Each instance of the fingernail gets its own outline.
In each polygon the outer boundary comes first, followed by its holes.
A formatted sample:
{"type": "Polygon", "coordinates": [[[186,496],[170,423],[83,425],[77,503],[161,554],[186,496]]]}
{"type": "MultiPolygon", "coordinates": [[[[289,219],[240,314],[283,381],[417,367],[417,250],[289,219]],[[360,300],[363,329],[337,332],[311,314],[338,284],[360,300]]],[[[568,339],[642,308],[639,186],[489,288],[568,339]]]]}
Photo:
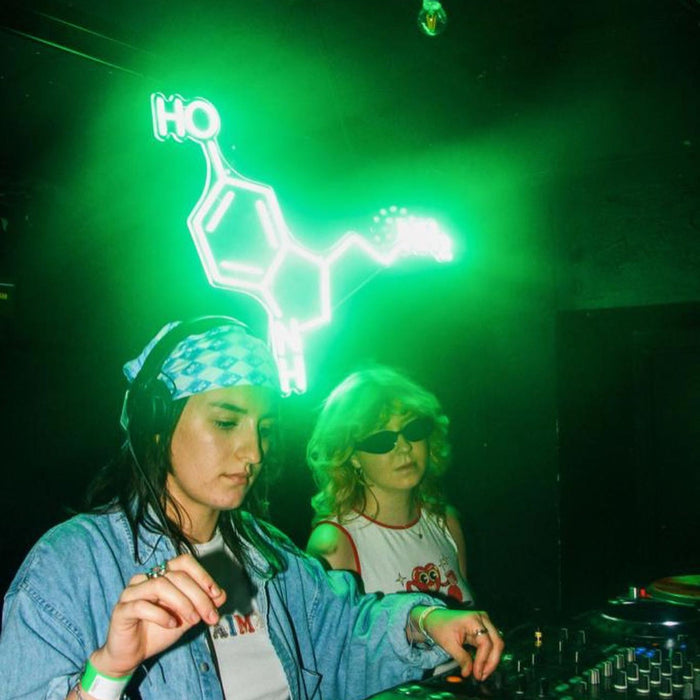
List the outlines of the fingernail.
{"type": "Polygon", "coordinates": [[[209,613],[208,617],[209,621],[213,624],[217,623],[219,619],[219,614],[215,611],[213,611],[209,613]]]}
{"type": "Polygon", "coordinates": [[[221,590],[216,584],[212,584],[210,587],[210,591],[211,591],[213,595],[218,596],[221,594],[221,590]]]}

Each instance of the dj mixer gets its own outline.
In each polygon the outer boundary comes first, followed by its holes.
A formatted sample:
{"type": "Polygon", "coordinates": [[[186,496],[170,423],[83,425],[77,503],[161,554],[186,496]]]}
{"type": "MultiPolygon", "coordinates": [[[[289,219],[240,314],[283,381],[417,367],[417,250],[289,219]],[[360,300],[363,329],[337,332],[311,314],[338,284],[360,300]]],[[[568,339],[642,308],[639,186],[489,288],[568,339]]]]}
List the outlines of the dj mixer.
{"type": "Polygon", "coordinates": [[[650,588],[654,597],[639,596],[637,590],[609,601],[601,609],[586,612],[554,625],[525,624],[505,634],[506,649],[498,668],[484,683],[462,677],[457,673],[447,673],[414,683],[407,683],[373,696],[370,700],[404,700],[408,698],[442,700],[469,698],[473,700],[632,700],[700,700],[700,586],[671,583],[664,587],[663,580],[650,588]]]}

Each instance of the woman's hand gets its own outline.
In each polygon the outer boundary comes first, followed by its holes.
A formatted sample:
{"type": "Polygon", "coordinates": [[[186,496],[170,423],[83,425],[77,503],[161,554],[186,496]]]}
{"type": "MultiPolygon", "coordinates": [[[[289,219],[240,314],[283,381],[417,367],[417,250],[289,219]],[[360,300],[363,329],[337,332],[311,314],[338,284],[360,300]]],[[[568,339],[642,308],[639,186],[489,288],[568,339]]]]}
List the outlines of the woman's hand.
{"type": "Polygon", "coordinates": [[[130,674],[145,660],[167,649],[185,633],[201,621],[208,625],[215,624],[219,619],[218,608],[226,601],[226,594],[191,554],[184,554],[167,562],[164,572],[157,566],[148,574],[139,574],[133,577],[122,593],[113,611],[105,644],[91,655],[91,662],[98,671],[109,676],[118,677],[130,674]]]}
{"type": "MultiPolygon", "coordinates": [[[[460,666],[462,676],[466,677],[472,673],[477,680],[483,681],[497,668],[504,646],[503,639],[485,611],[466,611],[437,608],[424,617],[423,628],[435,642],[451,655],[460,666]],[[476,649],[473,657],[463,646],[468,645],[476,649]]],[[[411,619],[415,623],[424,607],[420,606],[411,611],[411,619]]]]}

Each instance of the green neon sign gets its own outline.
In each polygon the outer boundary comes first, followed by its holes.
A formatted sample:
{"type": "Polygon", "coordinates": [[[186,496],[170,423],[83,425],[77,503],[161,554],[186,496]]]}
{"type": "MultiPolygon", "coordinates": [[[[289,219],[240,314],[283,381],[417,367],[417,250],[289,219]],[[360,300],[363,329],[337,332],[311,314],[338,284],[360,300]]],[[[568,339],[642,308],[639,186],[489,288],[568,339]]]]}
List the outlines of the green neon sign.
{"type": "Polygon", "coordinates": [[[380,211],[374,222],[382,225],[384,240],[375,242],[356,232],[347,232],[324,254],[312,251],[295,239],[286,224],[273,187],[243,177],[225,159],[216,140],[222,122],[214,105],[201,98],[186,100],[177,95],[167,97],[159,92],[151,96],[154,135],[158,140],[193,141],[201,146],[206,162],[206,176],[203,192],[186,221],[210,285],[248,294],[262,304],[268,316],[270,342],[277,362],[284,393],[303,393],[307,386],[303,339],[306,334],[331,321],[332,273],[334,268],[350,250],[360,250],[379,266],[389,267],[403,257],[414,255],[431,257],[441,263],[452,260],[452,242],[433,218],[410,216],[406,210],[393,207],[380,211]],[[314,298],[307,298],[302,308],[292,303],[291,286],[303,279],[305,285],[313,282],[314,298]]]}

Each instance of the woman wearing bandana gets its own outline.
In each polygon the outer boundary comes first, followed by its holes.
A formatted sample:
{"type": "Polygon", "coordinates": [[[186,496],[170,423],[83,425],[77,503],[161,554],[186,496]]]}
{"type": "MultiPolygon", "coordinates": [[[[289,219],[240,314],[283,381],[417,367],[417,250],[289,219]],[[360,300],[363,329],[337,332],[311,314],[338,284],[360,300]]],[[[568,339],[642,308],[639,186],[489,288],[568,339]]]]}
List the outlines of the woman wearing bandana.
{"type": "Polygon", "coordinates": [[[352,373],[332,391],[325,403],[308,446],[307,457],[320,491],[312,500],[317,520],[306,549],[335,569],[350,570],[360,575],[366,592],[424,591],[443,598],[451,607],[468,608],[474,603],[467,581],[464,537],[455,510],[446,506],[439,481],[447,466],[449,447],[447,440],[447,419],[434,395],[403,374],[389,367],[380,366],[352,373]]]}
{"type": "Polygon", "coordinates": [[[0,648],[0,698],[42,698],[80,700],[116,700],[120,698],[211,700],[358,699],[421,675],[423,670],[453,654],[466,674],[485,679],[496,667],[503,647],[486,613],[448,611],[423,594],[379,597],[360,595],[350,574],[326,573],[317,561],[297,550],[288,539],[251,513],[262,505],[258,488],[274,455],[279,395],[276,367],[267,346],[234,320],[217,317],[166,326],[136,359],[124,365],[129,386],[122,418],[128,437],[120,457],[98,476],[90,492],[91,509],[51,529],[35,545],[20,568],[5,597],[0,648]],[[477,648],[473,658],[462,648],[465,642],[477,648]]]}

